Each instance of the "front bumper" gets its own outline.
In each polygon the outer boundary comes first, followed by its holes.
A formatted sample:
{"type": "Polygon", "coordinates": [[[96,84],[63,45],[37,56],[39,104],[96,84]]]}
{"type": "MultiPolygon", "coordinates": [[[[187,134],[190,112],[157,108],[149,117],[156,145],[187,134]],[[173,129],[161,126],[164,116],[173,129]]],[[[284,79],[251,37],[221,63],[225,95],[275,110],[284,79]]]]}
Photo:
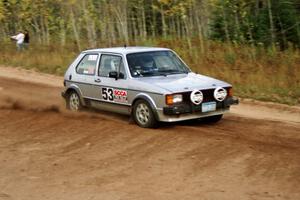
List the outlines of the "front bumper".
{"type": "Polygon", "coordinates": [[[201,104],[197,106],[196,105],[186,104],[180,104],[167,107],[165,107],[162,109],[157,111],[158,115],[159,121],[172,122],[187,120],[201,118],[210,116],[219,115],[223,114],[229,111],[231,105],[235,105],[239,104],[239,100],[235,97],[230,97],[232,98],[228,98],[222,102],[217,102],[216,109],[215,111],[209,112],[202,112],[202,108],[201,104]]]}
{"type": "Polygon", "coordinates": [[[227,98],[224,102],[225,106],[238,105],[239,103],[239,99],[236,97],[230,97],[232,98],[227,98]]]}

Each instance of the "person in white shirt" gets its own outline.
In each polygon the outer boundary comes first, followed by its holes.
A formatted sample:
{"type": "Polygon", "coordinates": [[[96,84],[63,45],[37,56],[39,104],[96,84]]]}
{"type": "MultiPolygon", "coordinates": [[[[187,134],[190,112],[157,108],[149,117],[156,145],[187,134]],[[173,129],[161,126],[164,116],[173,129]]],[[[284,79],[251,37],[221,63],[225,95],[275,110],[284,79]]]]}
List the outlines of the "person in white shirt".
{"type": "Polygon", "coordinates": [[[21,51],[23,49],[25,34],[20,31],[17,35],[13,36],[11,36],[11,39],[16,40],[17,50],[21,51]]]}

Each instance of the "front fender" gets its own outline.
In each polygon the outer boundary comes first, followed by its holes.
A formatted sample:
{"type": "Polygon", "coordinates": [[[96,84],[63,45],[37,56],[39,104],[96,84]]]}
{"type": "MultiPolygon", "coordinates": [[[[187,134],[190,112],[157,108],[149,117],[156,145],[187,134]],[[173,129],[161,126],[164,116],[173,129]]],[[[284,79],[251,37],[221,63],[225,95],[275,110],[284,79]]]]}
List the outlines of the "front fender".
{"type": "Polygon", "coordinates": [[[157,121],[158,119],[159,121],[159,118],[157,110],[157,106],[155,102],[150,95],[149,95],[145,93],[140,93],[142,94],[138,94],[134,99],[132,103],[132,109],[136,101],[141,99],[146,101],[150,106],[157,121]]]}

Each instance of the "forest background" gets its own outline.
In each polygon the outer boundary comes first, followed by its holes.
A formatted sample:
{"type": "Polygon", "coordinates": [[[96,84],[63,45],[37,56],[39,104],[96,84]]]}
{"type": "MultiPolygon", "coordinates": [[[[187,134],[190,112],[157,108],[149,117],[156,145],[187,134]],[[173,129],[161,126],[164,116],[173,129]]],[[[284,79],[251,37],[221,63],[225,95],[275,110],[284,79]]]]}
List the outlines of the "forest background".
{"type": "Polygon", "coordinates": [[[300,105],[300,0],[50,0],[0,0],[0,64],[4,66],[17,66],[54,74],[62,75],[72,60],[84,49],[119,46],[160,46],[174,49],[194,71],[228,81],[233,84],[237,95],[241,97],[278,102],[294,105],[300,105]],[[29,49],[20,53],[16,51],[15,43],[10,40],[10,36],[15,34],[20,30],[28,30],[31,37],[29,49]]]}

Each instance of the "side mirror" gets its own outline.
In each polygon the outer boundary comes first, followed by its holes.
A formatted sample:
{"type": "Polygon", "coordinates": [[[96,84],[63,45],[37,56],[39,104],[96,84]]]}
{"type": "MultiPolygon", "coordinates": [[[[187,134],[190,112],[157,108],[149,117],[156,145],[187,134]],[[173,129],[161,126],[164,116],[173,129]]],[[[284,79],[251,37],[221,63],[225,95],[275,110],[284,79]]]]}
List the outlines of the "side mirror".
{"type": "Polygon", "coordinates": [[[121,71],[119,74],[119,78],[122,79],[126,78],[125,77],[125,76],[121,71]]]}
{"type": "Polygon", "coordinates": [[[112,72],[109,72],[109,78],[115,78],[117,81],[118,77],[118,72],[114,71],[110,71],[112,72]]]}

